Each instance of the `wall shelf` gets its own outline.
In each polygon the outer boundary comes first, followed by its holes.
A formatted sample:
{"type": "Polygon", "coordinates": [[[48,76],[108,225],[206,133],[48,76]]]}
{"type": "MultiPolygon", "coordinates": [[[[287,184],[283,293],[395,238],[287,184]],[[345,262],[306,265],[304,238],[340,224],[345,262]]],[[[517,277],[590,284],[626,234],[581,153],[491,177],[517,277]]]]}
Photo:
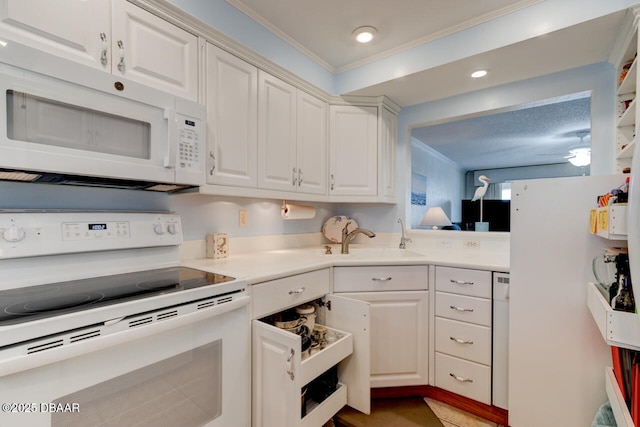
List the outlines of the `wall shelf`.
{"type": "Polygon", "coordinates": [[[634,427],[635,425],[627,407],[625,401],[619,388],[612,368],[607,367],[605,371],[605,384],[606,392],[610,402],[616,423],[618,427],[634,427]]]}
{"type": "Polygon", "coordinates": [[[590,232],[604,238],[611,240],[627,240],[627,203],[618,203],[605,207],[592,209],[590,213],[590,232]]]}
{"type": "Polygon", "coordinates": [[[615,346],[635,350],[640,350],[640,315],[636,314],[613,310],[598,288],[595,283],[588,283],[587,304],[592,316],[602,335],[606,343],[611,346],[615,346]]]}

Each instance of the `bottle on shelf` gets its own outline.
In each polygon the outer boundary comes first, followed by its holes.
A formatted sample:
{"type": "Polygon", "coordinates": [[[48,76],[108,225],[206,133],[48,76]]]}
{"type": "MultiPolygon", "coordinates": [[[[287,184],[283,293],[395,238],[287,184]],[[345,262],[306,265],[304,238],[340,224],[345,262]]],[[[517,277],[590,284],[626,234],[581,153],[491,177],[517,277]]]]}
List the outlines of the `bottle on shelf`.
{"type": "Polygon", "coordinates": [[[617,289],[615,295],[611,301],[611,305],[614,310],[629,312],[635,312],[635,304],[631,282],[628,254],[618,254],[616,257],[616,279],[617,289]]]}

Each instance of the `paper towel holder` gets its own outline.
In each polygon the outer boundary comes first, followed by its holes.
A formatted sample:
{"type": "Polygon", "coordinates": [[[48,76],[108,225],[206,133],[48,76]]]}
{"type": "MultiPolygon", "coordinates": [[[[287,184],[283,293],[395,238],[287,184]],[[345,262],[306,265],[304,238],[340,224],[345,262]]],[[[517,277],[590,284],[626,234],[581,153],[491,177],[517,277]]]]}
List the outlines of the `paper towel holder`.
{"type": "Polygon", "coordinates": [[[283,219],[310,219],[315,217],[316,211],[313,206],[299,205],[289,205],[286,200],[283,200],[281,211],[283,219]]]}

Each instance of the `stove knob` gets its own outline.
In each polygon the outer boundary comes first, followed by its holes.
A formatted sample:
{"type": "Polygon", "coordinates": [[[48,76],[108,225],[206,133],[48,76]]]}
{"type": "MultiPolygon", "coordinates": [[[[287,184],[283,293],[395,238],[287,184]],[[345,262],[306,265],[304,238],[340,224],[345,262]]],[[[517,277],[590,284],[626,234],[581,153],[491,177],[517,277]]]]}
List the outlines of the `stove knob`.
{"type": "Polygon", "coordinates": [[[178,234],[178,225],[174,223],[172,223],[168,225],[167,229],[169,233],[170,234],[174,235],[178,234]]]}
{"type": "Polygon", "coordinates": [[[164,229],[162,225],[163,224],[156,224],[153,229],[156,234],[159,235],[163,235],[164,233],[164,229]]]}
{"type": "Polygon", "coordinates": [[[25,233],[24,229],[16,226],[11,226],[3,231],[2,235],[3,239],[9,242],[19,242],[25,238],[25,233]]]}

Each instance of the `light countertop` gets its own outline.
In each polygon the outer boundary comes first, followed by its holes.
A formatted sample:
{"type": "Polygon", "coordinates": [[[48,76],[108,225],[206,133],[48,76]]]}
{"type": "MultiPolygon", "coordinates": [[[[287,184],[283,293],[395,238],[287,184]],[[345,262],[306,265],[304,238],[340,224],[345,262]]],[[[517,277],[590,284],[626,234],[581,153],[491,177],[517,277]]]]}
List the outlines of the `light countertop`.
{"type": "Polygon", "coordinates": [[[499,253],[476,251],[402,249],[353,245],[350,249],[350,254],[340,254],[340,248],[334,245],[332,255],[325,255],[323,249],[317,246],[306,248],[285,249],[239,254],[231,254],[228,258],[216,259],[203,258],[181,261],[184,266],[222,274],[246,280],[249,284],[253,284],[333,266],[399,265],[412,265],[427,264],[505,272],[509,272],[509,256],[499,253]]]}

